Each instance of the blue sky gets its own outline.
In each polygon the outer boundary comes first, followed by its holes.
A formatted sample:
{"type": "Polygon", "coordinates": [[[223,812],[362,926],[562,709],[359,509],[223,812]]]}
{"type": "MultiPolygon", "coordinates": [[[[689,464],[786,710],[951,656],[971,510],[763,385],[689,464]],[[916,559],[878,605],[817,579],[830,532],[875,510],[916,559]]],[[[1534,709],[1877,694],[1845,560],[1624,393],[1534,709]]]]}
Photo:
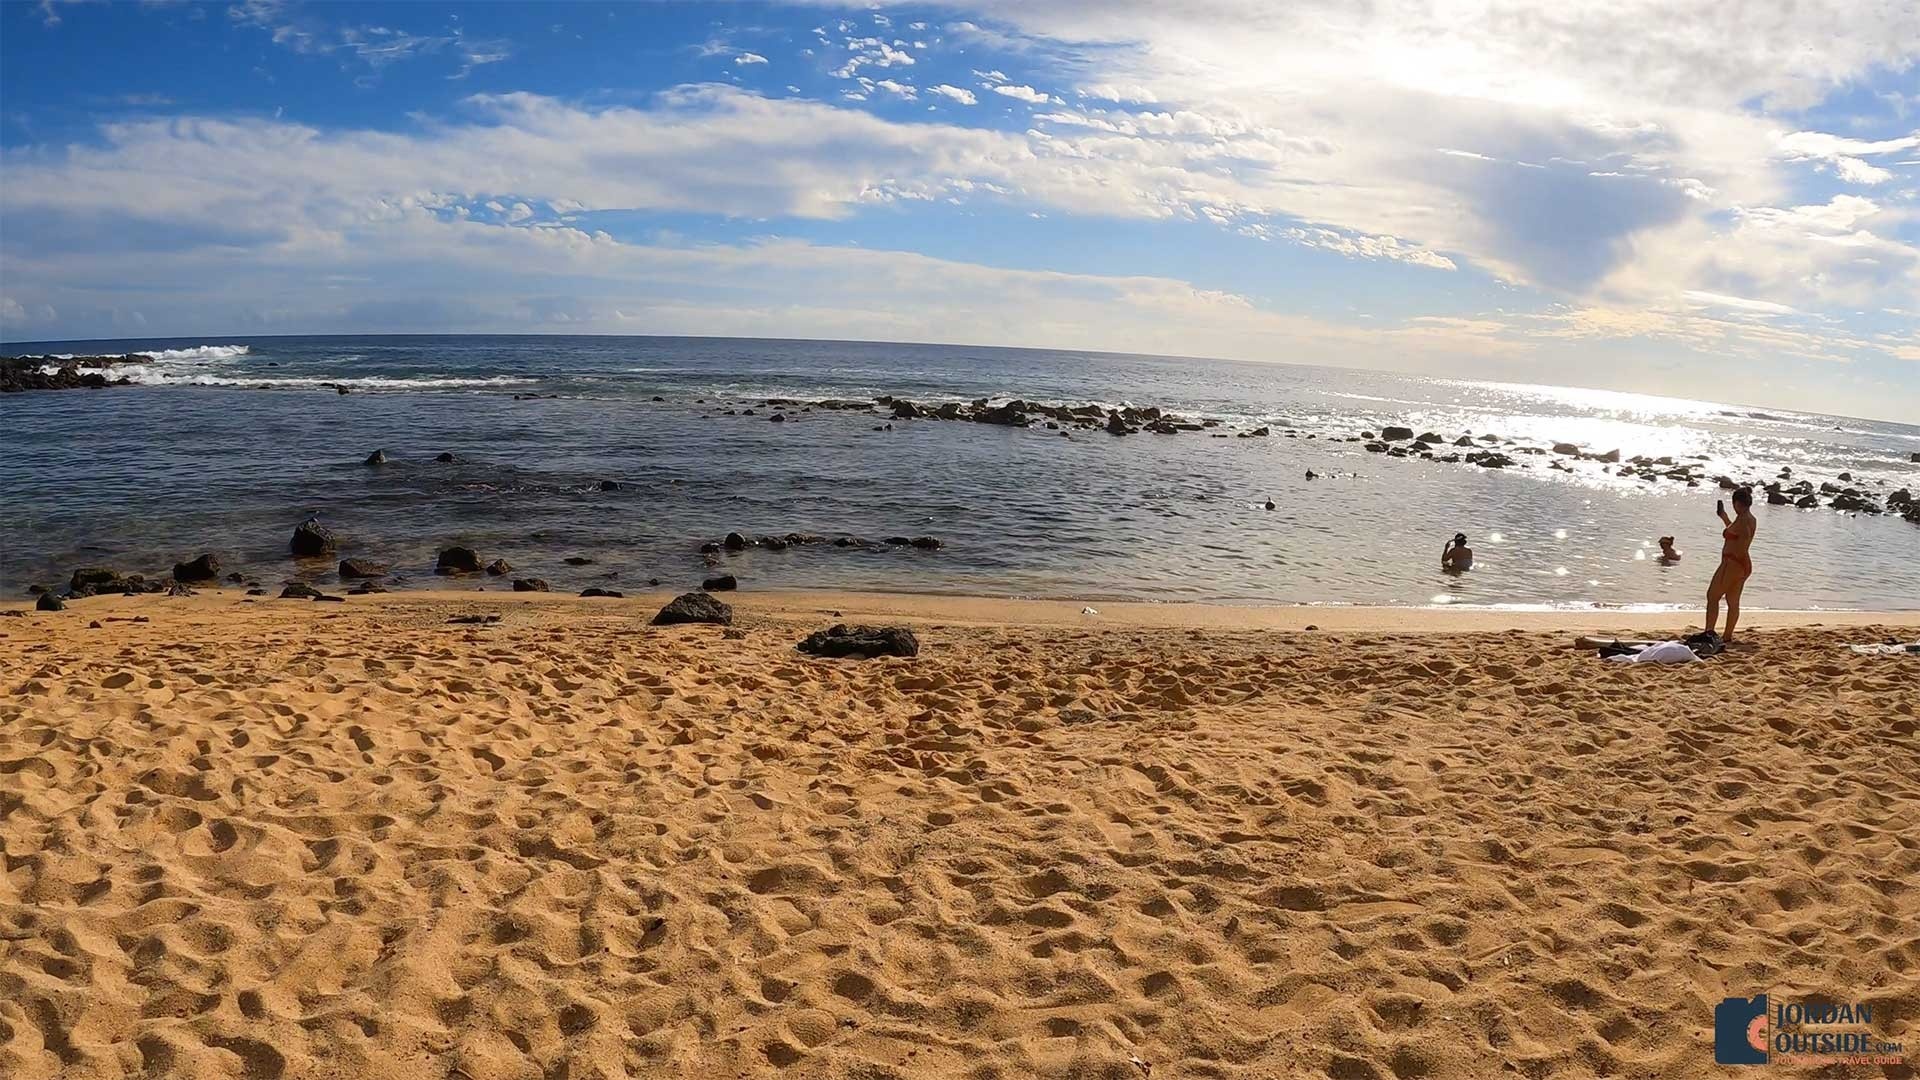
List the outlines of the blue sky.
{"type": "Polygon", "coordinates": [[[1377,3],[1002,2],[925,5],[92,3],[0,3],[0,334],[7,339],[379,332],[692,333],[979,342],[1311,362],[1598,386],[1920,420],[1920,11],[1910,3],[1377,3]]]}

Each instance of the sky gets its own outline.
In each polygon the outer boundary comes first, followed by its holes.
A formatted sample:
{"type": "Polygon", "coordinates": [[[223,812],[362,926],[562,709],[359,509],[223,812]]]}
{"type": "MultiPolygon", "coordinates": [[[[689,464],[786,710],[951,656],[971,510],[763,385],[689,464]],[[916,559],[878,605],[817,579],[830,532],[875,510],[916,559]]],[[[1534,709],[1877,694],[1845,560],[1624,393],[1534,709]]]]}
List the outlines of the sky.
{"type": "Polygon", "coordinates": [[[1920,422],[1920,8],[1911,0],[1561,0],[1553,3],[1270,0],[987,0],[934,4],[98,3],[0,2],[0,340],[333,333],[588,333],[738,335],[1022,345],[1350,366],[1609,388],[1920,422]]]}

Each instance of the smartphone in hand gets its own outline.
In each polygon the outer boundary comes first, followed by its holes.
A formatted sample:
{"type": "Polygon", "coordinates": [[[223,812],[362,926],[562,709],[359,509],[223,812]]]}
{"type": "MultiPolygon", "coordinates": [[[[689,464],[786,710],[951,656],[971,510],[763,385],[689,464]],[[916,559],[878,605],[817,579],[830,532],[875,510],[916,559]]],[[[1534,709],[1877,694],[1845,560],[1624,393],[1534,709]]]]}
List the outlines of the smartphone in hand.
{"type": "Polygon", "coordinates": [[[1724,516],[1725,511],[1724,499],[1716,499],[1716,511],[1724,516]]]}

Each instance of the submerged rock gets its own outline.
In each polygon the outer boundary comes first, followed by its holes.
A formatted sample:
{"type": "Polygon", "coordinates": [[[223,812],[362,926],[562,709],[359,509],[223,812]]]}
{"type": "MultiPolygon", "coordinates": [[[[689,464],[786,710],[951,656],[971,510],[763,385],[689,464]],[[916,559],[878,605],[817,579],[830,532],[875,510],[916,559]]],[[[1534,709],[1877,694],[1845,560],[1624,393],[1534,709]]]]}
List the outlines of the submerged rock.
{"type": "Polygon", "coordinates": [[[706,591],[731,591],[736,590],[738,585],[736,577],[730,573],[703,580],[701,588],[706,591]]]}
{"type": "Polygon", "coordinates": [[[364,464],[371,466],[379,466],[387,463],[388,459],[383,449],[375,449],[365,460],[364,464]]]}
{"type": "Polygon", "coordinates": [[[1408,427],[1390,425],[1382,428],[1379,439],[1386,442],[1403,441],[1414,439],[1414,432],[1408,427]]]}
{"type": "Polygon", "coordinates": [[[176,563],[173,569],[173,576],[177,582],[201,582],[217,580],[219,574],[219,562],[213,554],[203,554],[190,561],[176,563]]]}
{"type": "Polygon", "coordinates": [[[459,459],[451,452],[443,452],[436,456],[435,461],[439,463],[456,463],[459,459]]]}
{"type": "Polygon", "coordinates": [[[811,655],[834,658],[871,658],[881,656],[914,657],[919,651],[918,639],[908,627],[849,626],[837,624],[828,629],[811,634],[796,646],[799,651],[811,655]]]}
{"type": "Polygon", "coordinates": [[[609,590],[598,587],[588,587],[580,592],[580,597],[624,598],[624,593],[614,590],[609,590]]]}
{"type": "Polygon", "coordinates": [[[732,610],[730,606],[703,592],[688,592],[677,597],[662,608],[652,620],[652,625],[669,625],[703,623],[726,626],[732,623],[732,610]]]}
{"type": "Polygon", "coordinates": [[[535,578],[515,579],[512,583],[513,592],[550,592],[549,583],[543,579],[535,578]]]}
{"type": "Polygon", "coordinates": [[[373,562],[369,560],[347,559],[340,562],[337,573],[342,579],[357,578],[374,578],[386,576],[389,572],[389,567],[385,564],[373,562]]]}
{"type": "Polygon", "coordinates": [[[437,556],[436,573],[442,574],[479,572],[482,568],[482,564],[476,552],[469,547],[455,546],[442,550],[437,556]]]}
{"type": "Polygon", "coordinates": [[[506,559],[500,558],[487,565],[486,572],[491,576],[504,576],[512,572],[513,567],[506,559]]]}
{"type": "Polygon", "coordinates": [[[317,517],[310,517],[295,528],[290,541],[289,550],[292,555],[298,557],[318,557],[332,554],[336,549],[336,537],[333,531],[322,525],[317,517]]]}

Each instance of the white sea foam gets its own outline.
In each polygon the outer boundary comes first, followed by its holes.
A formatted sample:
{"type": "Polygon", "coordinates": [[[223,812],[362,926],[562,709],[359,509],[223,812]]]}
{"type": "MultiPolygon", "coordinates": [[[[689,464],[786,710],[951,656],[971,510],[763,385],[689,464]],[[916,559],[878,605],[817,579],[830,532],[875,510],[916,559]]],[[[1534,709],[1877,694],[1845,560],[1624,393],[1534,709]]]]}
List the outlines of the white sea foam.
{"type": "Polygon", "coordinates": [[[127,365],[113,369],[118,374],[127,376],[133,383],[143,385],[264,387],[271,388],[313,388],[327,386],[344,386],[351,389],[378,390],[409,390],[489,387],[531,384],[537,379],[509,376],[473,377],[419,377],[415,378],[380,376],[342,378],[258,376],[224,376],[201,373],[186,374],[150,365],[127,365]]]}
{"type": "Polygon", "coordinates": [[[137,356],[149,357],[159,362],[202,361],[213,361],[228,360],[250,354],[250,345],[200,345],[191,348],[148,350],[132,353],[74,354],[51,354],[45,359],[62,361],[74,359],[81,355],[111,359],[123,359],[137,356]]]}

